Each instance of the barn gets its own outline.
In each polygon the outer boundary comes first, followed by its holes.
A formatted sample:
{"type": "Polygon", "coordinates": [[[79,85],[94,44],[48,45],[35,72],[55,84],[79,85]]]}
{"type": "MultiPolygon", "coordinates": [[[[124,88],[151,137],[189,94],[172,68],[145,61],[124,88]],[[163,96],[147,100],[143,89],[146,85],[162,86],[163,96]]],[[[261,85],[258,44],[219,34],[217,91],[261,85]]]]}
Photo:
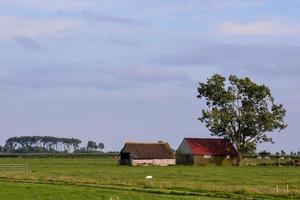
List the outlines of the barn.
{"type": "Polygon", "coordinates": [[[140,165],[151,165],[164,166],[175,165],[176,163],[175,157],[173,152],[168,143],[135,143],[129,142],[124,144],[124,146],[120,152],[120,157],[119,164],[124,165],[131,165],[135,166],[140,165]]]}
{"type": "Polygon", "coordinates": [[[182,142],[176,152],[176,163],[179,164],[205,165],[219,165],[228,164],[230,165],[235,164],[237,157],[237,152],[231,143],[224,139],[206,138],[184,138],[182,142]]]}

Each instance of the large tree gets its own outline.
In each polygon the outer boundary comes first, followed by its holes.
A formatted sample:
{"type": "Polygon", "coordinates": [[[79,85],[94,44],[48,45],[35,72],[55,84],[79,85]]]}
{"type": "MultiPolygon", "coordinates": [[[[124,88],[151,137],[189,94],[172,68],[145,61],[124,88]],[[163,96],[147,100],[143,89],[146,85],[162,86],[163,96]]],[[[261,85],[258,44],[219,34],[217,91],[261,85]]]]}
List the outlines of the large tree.
{"type": "Polygon", "coordinates": [[[274,131],[279,131],[287,127],[284,121],[284,119],[286,112],[282,104],[276,104],[271,94],[270,90],[267,86],[254,83],[248,78],[238,78],[237,76],[231,75],[227,81],[225,77],[216,74],[209,78],[208,78],[206,83],[199,83],[198,92],[198,98],[204,98],[206,101],[207,109],[202,109],[202,115],[199,119],[201,122],[206,124],[206,126],[214,136],[222,137],[230,141],[235,147],[238,153],[237,165],[240,165],[244,153],[255,150],[258,143],[267,142],[273,142],[269,134],[274,131]]]}

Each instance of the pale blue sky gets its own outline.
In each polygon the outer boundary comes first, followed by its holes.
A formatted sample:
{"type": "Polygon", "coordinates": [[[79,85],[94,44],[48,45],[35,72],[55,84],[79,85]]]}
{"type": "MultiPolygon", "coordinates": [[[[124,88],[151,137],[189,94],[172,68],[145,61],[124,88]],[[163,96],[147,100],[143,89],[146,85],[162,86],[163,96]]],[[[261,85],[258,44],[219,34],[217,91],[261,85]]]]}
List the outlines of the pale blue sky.
{"type": "Polygon", "coordinates": [[[225,0],[156,0],[152,1],[132,0],[112,0],[106,1],[90,0],[0,0],[0,110],[1,145],[9,136],[28,135],[49,135],[80,138],[85,142],[90,139],[104,142],[109,150],[119,150],[125,141],[153,141],[166,140],[176,149],[183,137],[209,137],[209,131],[197,120],[204,105],[196,97],[197,82],[203,81],[215,72],[225,75],[234,74],[251,77],[255,81],[269,85],[276,100],[284,104],[288,111],[287,121],[289,128],[279,134],[274,133],[275,145],[260,145],[259,149],[280,150],[299,150],[299,109],[300,70],[299,66],[300,60],[300,2],[296,0],[225,0]]]}

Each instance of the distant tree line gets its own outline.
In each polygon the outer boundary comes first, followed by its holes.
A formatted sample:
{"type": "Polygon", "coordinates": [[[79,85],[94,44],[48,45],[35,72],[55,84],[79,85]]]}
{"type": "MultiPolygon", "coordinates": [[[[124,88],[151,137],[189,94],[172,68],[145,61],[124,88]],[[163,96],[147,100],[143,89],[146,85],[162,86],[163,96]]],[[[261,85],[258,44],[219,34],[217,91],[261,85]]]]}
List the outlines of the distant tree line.
{"type": "Polygon", "coordinates": [[[74,138],[64,138],[49,136],[21,136],[19,137],[11,137],[7,139],[5,145],[0,147],[0,152],[11,153],[60,153],[79,152],[86,153],[84,152],[103,151],[104,147],[104,144],[100,142],[99,144],[93,141],[88,142],[86,147],[81,147],[80,149],[81,140],[74,138]]]}
{"type": "Polygon", "coordinates": [[[86,147],[82,147],[78,149],[77,149],[73,152],[81,153],[90,152],[94,152],[98,151],[102,152],[105,147],[103,142],[102,144],[101,142],[97,144],[96,142],[92,141],[88,141],[87,145],[86,147]]]}
{"type": "MultiPolygon", "coordinates": [[[[294,151],[296,152],[290,151],[292,152],[287,153],[283,150],[279,151],[281,152],[276,152],[275,155],[278,156],[300,156],[300,151],[294,151]]],[[[272,153],[266,150],[265,150],[258,152],[258,155],[263,156],[271,156],[272,154],[272,153]]]]}
{"type": "Polygon", "coordinates": [[[5,147],[4,145],[3,149],[5,152],[16,153],[43,153],[47,152],[49,153],[64,152],[68,152],[73,151],[79,148],[79,144],[81,143],[81,140],[73,138],[63,138],[48,136],[21,136],[19,137],[10,137],[10,138],[6,140],[5,147]]]}
{"type": "Polygon", "coordinates": [[[276,152],[276,155],[279,156],[279,155],[283,156],[287,155],[294,156],[300,156],[300,151],[296,151],[298,152],[294,151],[296,152],[290,151],[290,153],[287,153],[283,150],[279,151],[281,152],[276,152]]]}

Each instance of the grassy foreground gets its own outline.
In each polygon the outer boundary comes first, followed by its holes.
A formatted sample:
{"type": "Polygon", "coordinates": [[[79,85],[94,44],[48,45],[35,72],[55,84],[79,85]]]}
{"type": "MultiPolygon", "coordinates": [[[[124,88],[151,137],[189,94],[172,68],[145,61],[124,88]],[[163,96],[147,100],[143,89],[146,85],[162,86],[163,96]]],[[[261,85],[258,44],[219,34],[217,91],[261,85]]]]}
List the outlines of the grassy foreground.
{"type": "Polygon", "coordinates": [[[4,182],[0,182],[0,186],[1,190],[0,194],[0,200],[39,200],[103,200],[130,200],[137,199],[150,200],[154,199],[159,200],[159,199],[172,200],[186,200],[199,199],[208,200],[212,198],[200,197],[197,198],[189,196],[163,195],[137,192],[125,191],[103,189],[88,187],[82,187],[66,185],[37,184],[28,183],[4,182]]]}
{"type": "Polygon", "coordinates": [[[21,170],[13,170],[3,169],[0,173],[0,198],[6,199],[5,195],[15,195],[15,199],[110,199],[116,198],[108,195],[118,194],[120,199],[205,199],[205,197],[209,197],[213,199],[220,198],[225,198],[270,199],[300,199],[300,168],[290,167],[263,167],[259,166],[251,167],[201,167],[185,166],[163,167],[138,167],[118,166],[117,161],[109,158],[0,158],[0,163],[5,164],[29,164],[29,172],[25,173],[21,170]],[[145,180],[146,175],[151,175],[155,178],[151,180],[145,180]],[[17,198],[21,190],[25,198],[17,198]],[[288,193],[286,189],[287,184],[289,188],[288,193]],[[278,194],[276,191],[276,186],[278,186],[278,194]],[[76,193],[77,198],[73,197],[76,193]]]}

